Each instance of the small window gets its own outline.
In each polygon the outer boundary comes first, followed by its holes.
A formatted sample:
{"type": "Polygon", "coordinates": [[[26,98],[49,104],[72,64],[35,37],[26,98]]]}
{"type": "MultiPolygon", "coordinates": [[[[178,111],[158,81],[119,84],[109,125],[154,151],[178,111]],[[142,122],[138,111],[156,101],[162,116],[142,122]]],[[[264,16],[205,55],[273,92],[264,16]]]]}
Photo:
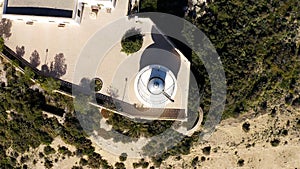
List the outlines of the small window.
{"type": "Polygon", "coordinates": [[[81,12],[78,8],[77,15],[79,18],[81,16],[81,12]]]}

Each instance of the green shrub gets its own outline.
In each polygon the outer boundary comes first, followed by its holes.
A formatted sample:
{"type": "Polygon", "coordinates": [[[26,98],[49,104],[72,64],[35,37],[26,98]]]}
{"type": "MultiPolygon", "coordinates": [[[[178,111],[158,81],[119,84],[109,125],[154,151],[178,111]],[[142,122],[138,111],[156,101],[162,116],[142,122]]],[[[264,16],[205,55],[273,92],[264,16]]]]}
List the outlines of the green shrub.
{"type": "Polygon", "coordinates": [[[44,154],[49,155],[50,154],[54,154],[56,152],[55,149],[50,146],[46,146],[45,148],[44,146],[44,154]]]}
{"type": "Polygon", "coordinates": [[[92,79],[92,80],[90,84],[91,91],[92,90],[93,90],[97,92],[101,90],[103,85],[103,81],[99,78],[96,78],[92,79]]]}
{"type": "Polygon", "coordinates": [[[297,121],[296,128],[300,129],[300,119],[297,121]]]}
{"type": "Polygon", "coordinates": [[[72,152],[70,150],[69,151],[67,147],[63,146],[58,148],[58,152],[64,155],[66,155],[71,156],[72,152]]]}
{"type": "Polygon", "coordinates": [[[133,29],[128,30],[123,37],[121,41],[122,49],[120,50],[128,55],[136,52],[139,51],[142,46],[143,42],[143,36],[144,36],[139,29],[131,28],[133,29]]]}
{"type": "Polygon", "coordinates": [[[205,147],[202,149],[203,154],[208,155],[210,154],[211,147],[209,146],[205,147]]]}
{"type": "Polygon", "coordinates": [[[243,159],[239,159],[237,163],[238,165],[238,166],[242,167],[244,164],[244,160],[243,159]]]}
{"type": "Polygon", "coordinates": [[[270,142],[273,147],[275,147],[279,145],[280,144],[280,140],[279,139],[275,139],[270,142]]]}
{"type": "Polygon", "coordinates": [[[115,164],[115,168],[118,169],[126,169],[124,163],[118,162],[115,164]]]}
{"type": "Polygon", "coordinates": [[[121,162],[122,161],[126,161],[128,155],[126,153],[122,153],[119,158],[121,162]]]}
{"type": "Polygon", "coordinates": [[[196,157],[192,160],[191,164],[194,168],[196,166],[199,160],[199,157],[198,156],[196,157]]]}
{"type": "Polygon", "coordinates": [[[48,169],[52,168],[53,166],[53,162],[47,158],[45,160],[44,166],[48,169]]]}
{"type": "Polygon", "coordinates": [[[248,132],[250,129],[250,123],[248,122],[244,122],[246,123],[243,123],[242,127],[243,131],[248,132]]]}
{"type": "Polygon", "coordinates": [[[83,166],[84,166],[88,165],[88,161],[86,159],[82,158],[81,157],[79,164],[83,166]]]}

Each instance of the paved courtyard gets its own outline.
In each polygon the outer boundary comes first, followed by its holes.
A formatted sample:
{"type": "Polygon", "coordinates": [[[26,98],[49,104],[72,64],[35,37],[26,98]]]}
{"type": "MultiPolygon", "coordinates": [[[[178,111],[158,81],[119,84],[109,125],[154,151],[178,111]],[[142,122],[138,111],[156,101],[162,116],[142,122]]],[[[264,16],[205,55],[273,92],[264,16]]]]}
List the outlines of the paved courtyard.
{"type": "Polygon", "coordinates": [[[6,41],[6,45],[13,50],[24,47],[25,51],[24,58],[29,61],[32,53],[36,50],[40,58],[40,63],[37,68],[41,70],[41,66],[46,64],[49,68],[56,54],[63,53],[67,67],[67,72],[60,78],[78,85],[83,78],[91,79],[97,77],[101,78],[104,82],[101,94],[110,95],[111,89],[116,93],[115,98],[132,104],[141,105],[141,102],[136,98],[133,85],[136,76],[139,71],[146,66],[152,64],[158,64],[167,67],[173,72],[176,77],[178,82],[176,94],[174,98],[175,102],[168,103],[167,108],[186,109],[187,104],[188,92],[189,69],[190,65],[189,61],[176,49],[172,45],[159,31],[151,20],[146,18],[139,18],[138,22],[133,18],[120,19],[126,17],[128,4],[127,1],[118,1],[115,9],[110,13],[103,11],[99,12],[96,19],[90,16],[91,11],[90,7],[85,7],[81,24],[80,25],[72,24],[68,24],[64,27],[58,27],[57,24],[36,22],[32,25],[28,25],[21,21],[13,21],[11,30],[12,34],[6,41]],[[128,56],[121,51],[121,46],[120,42],[122,37],[126,31],[133,27],[140,29],[144,35],[144,42],[140,51],[134,54],[128,56]]]}
{"type": "Polygon", "coordinates": [[[42,64],[49,64],[53,61],[56,54],[63,53],[67,67],[67,73],[60,78],[72,82],[74,69],[79,55],[81,50],[85,45],[91,36],[100,29],[117,19],[126,16],[127,12],[128,5],[127,1],[121,0],[117,2],[116,7],[110,14],[105,11],[99,11],[96,19],[91,14],[91,7],[86,7],[84,8],[82,21],[80,25],[72,24],[66,24],[65,27],[60,27],[55,23],[34,22],[31,26],[27,24],[23,21],[12,21],[12,25],[11,30],[12,35],[6,41],[6,45],[10,48],[15,51],[17,46],[20,47],[24,46],[25,51],[24,58],[29,61],[32,53],[36,50],[39,55],[41,63],[37,68],[41,69],[42,64]]]}

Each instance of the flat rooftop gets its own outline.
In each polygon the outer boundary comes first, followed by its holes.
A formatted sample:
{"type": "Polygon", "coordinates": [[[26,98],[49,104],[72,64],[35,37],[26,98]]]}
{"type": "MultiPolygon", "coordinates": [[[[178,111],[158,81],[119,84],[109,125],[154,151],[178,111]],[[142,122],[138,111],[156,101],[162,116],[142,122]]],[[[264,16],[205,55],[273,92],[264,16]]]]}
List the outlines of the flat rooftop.
{"type": "Polygon", "coordinates": [[[59,17],[72,18],[73,16],[73,12],[76,8],[77,0],[6,0],[6,3],[4,7],[4,14],[25,15],[38,16],[59,17]]]}
{"type": "Polygon", "coordinates": [[[77,0],[7,0],[7,7],[23,7],[40,8],[46,8],[57,9],[68,10],[72,10],[76,7],[75,6],[77,0]]]}

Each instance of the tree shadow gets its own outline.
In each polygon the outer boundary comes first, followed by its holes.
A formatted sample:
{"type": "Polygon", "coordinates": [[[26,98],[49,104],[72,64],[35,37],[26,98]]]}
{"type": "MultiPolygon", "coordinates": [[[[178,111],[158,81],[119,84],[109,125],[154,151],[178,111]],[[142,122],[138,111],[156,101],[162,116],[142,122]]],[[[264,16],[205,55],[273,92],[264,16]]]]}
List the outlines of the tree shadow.
{"type": "Polygon", "coordinates": [[[40,64],[40,59],[39,54],[35,49],[34,52],[32,52],[30,59],[30,64],[34,67],[38,67],[40,64]]]}
{"type": "Polygon", "coordinates": [[[41,70],[45,75],[57,78],[59,78],[66,74],[67,69],[67,65],[65,63],[64,53],[60,53],[55,55],[54,61],[51,62],[50,66],[49,66],[46,64],[42,65],[41,70]]]}
{"type": "Polygon", "coordinates": [[[162,12],[178,16],[179,17],[183,17],[185,13],[184,8],[185,7],[188,5],[188,0],[182,0],[178,1],[170,0],[157,0],[157,10],[160,12],[162,12]]]}
{"type": "Polygon", "coordinates": [[[139,1],[140,3],[140,12],[159,12],[166,13],[174,15],[181,17],[183,17],[185,13],[185,7],[187,7],[189,3],[189,1],[187,0],[173,1],[175,0],[142,0],[144,1],[139,1]]]}
{"type": "Polygon", "coordinates": [[[50,75],[50,70],[48,65],[46,64],[45,64],[41,66],[41,73],[42,71],[44,75],[50,75]]]}
{"type": "Polygon", "coordinates": [[[64,53],[63,55],[63,53],[59,53],[58,55],[57,53],[54,59],[55,60],[51,62],[50,67],[50,75],[54,77],[59,78],[62,76],[66,74],[67,66],[65,63],[64,53]]]}
{"type": "Polygon", "coordinates": [[[4,18],[3,18],[0,23],[0,36],[4,38],[8,38],[7,39],[11,36],[11,28],[12,24],[11,20],[4,18]]]}
{"type": "Polygon", "coordinates": [[[87,92],[91,92],[91,86],[90,88],[91,80],[88,78],[82,78],[79,85],[80,86],[83,88],[81,89],[87,92]]]}
{"type": "Polygon", "coordinates": [[[137,37],[135,36],[141,37],[145,36],[141,33],[141,29],[138,29],[134,27],[133,27],[131,28],[124,33],[126,34],[124,34],[122,39],[126,39],[126,38],[134,40],[133,38],[137,37]]]}
{"type": "Polygon", "coordinates": [[[25,52],[25,47],[24,46],[18,47],[20,46],[16,46],[16,52],[17,56],[22,57],[24,56],[25,52]]]}

